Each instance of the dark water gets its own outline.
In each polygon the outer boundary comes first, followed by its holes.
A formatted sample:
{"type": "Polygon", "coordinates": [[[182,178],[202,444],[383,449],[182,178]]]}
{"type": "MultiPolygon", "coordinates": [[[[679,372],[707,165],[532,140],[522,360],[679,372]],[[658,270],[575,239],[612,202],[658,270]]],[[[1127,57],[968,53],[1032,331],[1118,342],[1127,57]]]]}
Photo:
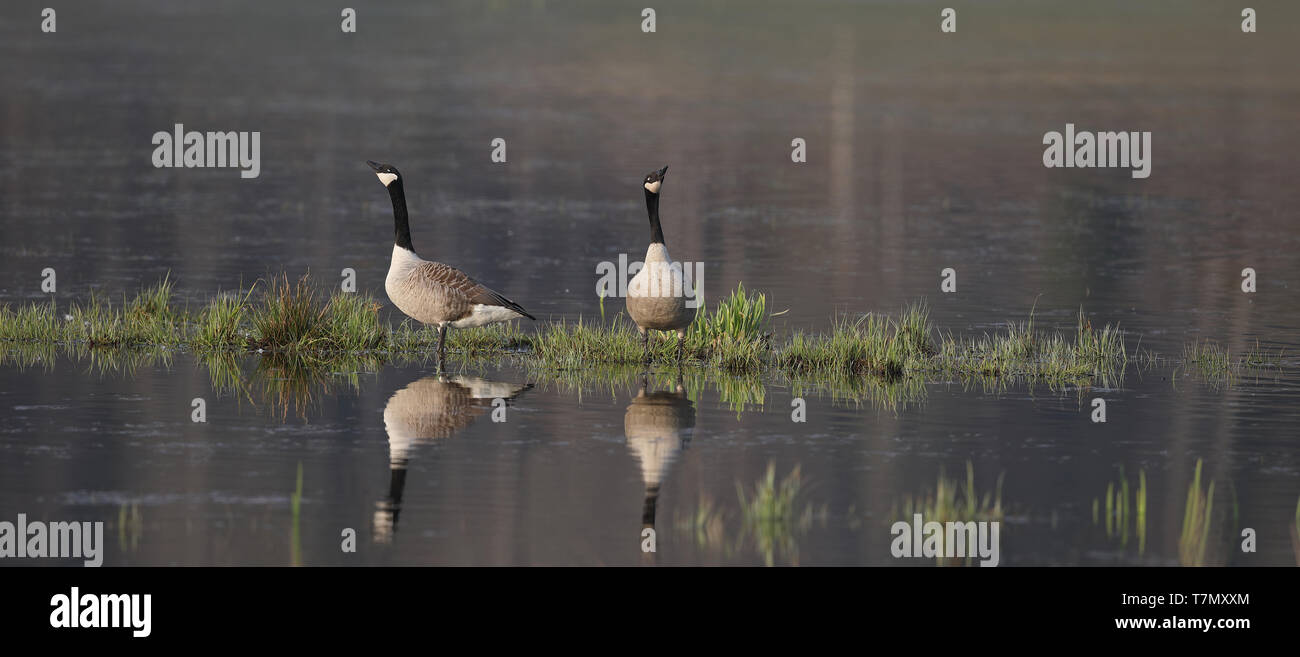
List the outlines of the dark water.
{"type": "MultiPolygon", "coordinates": [[[[629,411],[640,388],[631,374],[530,372],[520,363],[453,365],[451,375],[533,387],[513,399],[504,423],[426,365],[393,366],[315,387],[309,406],[281,415],[263,395],[222,392],[187,354],[102,373],[91,360],[60,358],[48,366],[0,365],[0,516],[108,521],[109,564],[457,563],[526,564],[746,563],[891,564],[888,525],[897,507],[972,466],[981,494],[1003,477],[1003,564],[1179,563],[1184,504],[1197,459],[1217,485],[1210,564],[1295,564],[1290,528],[1300,493],[1297,261],[1295,154],[1300,151],[1299,13],[1291,3],[1258,3],[1260,32],[1241,34],[1239,9],[1216,3],[989,3],[961,11],[958,34],[940,35],[937,3],[822,3],[800,8],[744,3],[660,3],[657,33],[641,34],[639,10],[601,3],[476,3],[359,7],[357,34],[341,34],[337,9],[306,3],[126,3],[60,6],[57,34],[39,32],[39,12],[0,21],[0,303],[42,299],[40,270],[56,268],[60,309],[97,291],[117,296],[170,274],[183,304],[282,270],[331,278],[346,266],[357,270],[359,288],[381,296],[391,240],[391,208],[363,159],[387,160],[403,170],[420,253],[465,268],[547,321],[597,316],[596,264],[642,254],[647,234],[639,182],[644,172],[669,164],[662,211],[673,256],[705,263],[705,294],[715,299],[739,283],[767,293],[778,331],[827,328],[835,312],[891,311],[924,296],[939,327],[974,336],[1035,313],[1040,326],[1070,330],[1081,307],[1094,325],[1119,322],[1129,343],[1176,357],[1188,340],[1213,339],[1239,355],[1256,345],[1283,354],[1282,368],[1209,383],[1174,365],[1137,369],[1092,391],[932,380],[893,406],[843,399],[831,386],[797,391],[779,377],[763,381],[738,413],[726,382],[687,371],[683,395],[629,411]],[[1152,130],[1152,177],[1133,181],[1125,169],[1044,169],[1042,135],[1069,122],[1087,130],[1152,130]],[[244,181],[234,169],[154,169],[151,136],[178,123],[189,129],[261,131],[261,176],[244,181]],[[778,534],[745,528],[736,486],[749,490],[772,462],[779,478],[800,467],[799,523],[778,534]],[[1106,536],[1091,510],[1123,470],[1149,487],[1145,546],[1106,536]],[[432,438],[405,446],[385,429],[385,412],[409,388],[432,438]],[[648,486],[655,485],[656,555],[640,552],[648,486]],[[1108,399],[1108,423],[1089,422],[1089,399],[1108,399]],[[939,270],[957,269],[958,293],[939,293],[939,270]],[[807,139],[808,163],[790,163],[790,139],[807,139]],[[1238,551],[1241,527],[1257,530],[1258,552],[1238,551]],[[808,399],[808,423],[791,423],[791,399],[808,399]],[[208,423],[190,422],[192,398],[208,400],[208,423]],[[489,161],[494,137],[508,140],[508,163],[489,161]],[[342,529],[358,531],[358,553],[339,551],[342,529]],[[1257,293],[1240,292],[1242,268],[1258,271],[1257,293]],[[291,511],[300,463],[303,481],[297,520],[291,511]],[[692,523],[702,509],[716,511],[717,522],[692,523]]],[[[676,389],[665,370],[651,383],[676,389]]]]}

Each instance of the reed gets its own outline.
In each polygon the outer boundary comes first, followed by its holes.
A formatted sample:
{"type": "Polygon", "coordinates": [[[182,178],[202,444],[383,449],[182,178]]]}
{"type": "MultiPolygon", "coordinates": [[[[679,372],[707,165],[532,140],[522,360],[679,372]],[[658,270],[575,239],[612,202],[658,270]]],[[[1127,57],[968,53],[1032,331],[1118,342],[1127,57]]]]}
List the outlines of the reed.
{"type": "Polygon", "coordinates": [[[1119,541],[1121,547],[1127,546],[1131,535],[1136,535],[1139,555],[1144,555],[1147,535],[1147,502],[1148,496],[1145,470],[1140,470],[1136,485],[1132,487],[1122,465],[1118,482],[1109,482],[1104,496],[1093,499],[1093,524],[1099,526],[1104,525],[1107,538],[1119,541]],[[1104,504],[1104,516],[1100,514],[1104,504]]]}
{"type": "Polygon", "coordinates": [[[1206,566],[1207,550],[1209,546],[1214,505],[1215,482],[1211,479],[1206,490],[1201,489],[1202,469],[1202,460],[1198,459],[1195,468],[1193,480],[1189,485],[1179,543],[1179,555],[1180,563],[1185,566],[1206,566]]]}

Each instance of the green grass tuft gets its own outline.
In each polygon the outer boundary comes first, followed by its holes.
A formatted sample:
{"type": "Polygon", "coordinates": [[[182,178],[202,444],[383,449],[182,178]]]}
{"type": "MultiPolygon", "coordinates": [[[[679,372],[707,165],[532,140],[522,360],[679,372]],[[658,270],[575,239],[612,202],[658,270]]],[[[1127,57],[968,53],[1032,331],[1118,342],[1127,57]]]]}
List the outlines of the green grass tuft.
{"type": "MultiPolygon", "coordinates": [[[[957,336],[936,331],[925,303],[912,304],[895,317],[876,313],[837,316],[828,332],[814,333],[797,330],[779,339],[773,336],[772,317],[766,295],[739,286],[712,309],[701,306],[684,339],[685,362],[738,375],[780,374],[793,379],[845,382],[868,376],[888,382],[910,379],[957,378],[987,382],[1015,378],[1079,387],[1120,375],[1130,358],[1122,330],[1109,324],[1096,330],[1081,310],[1072,335],[1038,329],[1033,308],[1025,322],[1009,322],[1005,331],[979,336],[957,336]]],[[[0,350],[0,357],[31,364],[49,362],[33,345],[104,349],[188,348],[197,351],[277,351],[344,355],[377,352],[392,360],[408,353],[431,354],[437,343],[436,330],[405,319],[392,329],[381,315],[383,305],[368,295],[335,291],[326,297],[305,275],[293,282],[283,273],[242,292],[220,294],[191,314],[172,304],[173,283],[169,276],[118,306],[95,294],[59,313],[53,301],[0,307],[0,340],[19,353],[0,350]]],[[[607,365],[641,364],[644,354],[640,333],[622,311],[605,320],[602,298],[602,317],[595,322],[583,318],[523,326],[516,322],[448,332],[448,351],[471,359],[517,355],[555,371],[607,365]]],[[[1255,349],[1239,362],[1212,343],[1195,342],[1185,350],[1183,364],[1218,377],[1244,367],[1283,366],[1282,355],[1255,349]]],[[[653,363],[676,364],[676,336],[652,331],[650,358],[653,363]]],[[[1151,364],[1159,360],[1139,349],[1136,357],[1151,364]]]]}
{"type": "Polygon", "coordinates": [[[1179,542],[1179,553],[1180,563],[1185,566],[1206,566],[1207,551],[1210,541],[1214,496],[1215,482],[1211,480],[1206,490],[1201,490],[1202,460],[1197,459],[1193,480],[1189,486],[1186,500],[1184,517],[1179,542]]]}
{"type": "Polygon", "coordinates": [[[287,276],[283,274],[269,281],[257,307],[253,311],[251,318],[254,331],[253,344],[258,348],[270,350],[297,350],[317,347],[324,336],[325,308],[317,302],[317,293],[305,275],[295,283],[290,283],[287,276]]]}

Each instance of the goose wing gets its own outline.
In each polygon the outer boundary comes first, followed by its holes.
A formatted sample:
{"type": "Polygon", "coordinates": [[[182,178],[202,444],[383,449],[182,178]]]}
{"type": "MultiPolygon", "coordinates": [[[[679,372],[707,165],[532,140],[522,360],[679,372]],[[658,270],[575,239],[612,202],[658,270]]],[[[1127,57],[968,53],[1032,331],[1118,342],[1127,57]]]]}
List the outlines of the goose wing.
{"type": "Polygon", "coordinates": [[[411,276],[430,285],[452,290],[464,296],[470,303],[504,307],[532,320],[536,319],[517,303],[483,285],[455,267],[431,261],[424,261],[412,271],[411,276]]]}

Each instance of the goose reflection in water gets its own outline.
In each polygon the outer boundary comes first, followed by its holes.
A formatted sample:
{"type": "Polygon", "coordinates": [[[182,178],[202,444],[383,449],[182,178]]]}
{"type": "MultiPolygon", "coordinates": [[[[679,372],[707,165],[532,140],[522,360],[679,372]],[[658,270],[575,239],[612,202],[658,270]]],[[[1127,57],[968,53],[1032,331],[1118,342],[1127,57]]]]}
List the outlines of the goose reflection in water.
{"type": "Polygon", "coordinates": [[[689,442],[695,423],[695,407],[686,394],[679,375],[674,391],[650,392],[646,377],[642,377],[642,383],[638,394],[627,408],[624,420],[625,433],[628,448],[639,460],[646,492],[642,515],[642,528],[654,529],[656,504],[660,485],[669,468],[689,442]]]}
{"type": "Polygon", "coordinates": [[[378,502],[374,517],[374,540],[381,543],[390,543],[397,528],[408,463],[417,447],[434,441],[451,437],[471,424],[480,416],[492,410],[493,400],[500,398],[509,402],[533,385],[497,382],[474,377],[437,375],[419,379],[399,390],[389,400],[384,411],[384,423],[388,437],[390,456],[390,488],[387,498],[378,502]]]}

